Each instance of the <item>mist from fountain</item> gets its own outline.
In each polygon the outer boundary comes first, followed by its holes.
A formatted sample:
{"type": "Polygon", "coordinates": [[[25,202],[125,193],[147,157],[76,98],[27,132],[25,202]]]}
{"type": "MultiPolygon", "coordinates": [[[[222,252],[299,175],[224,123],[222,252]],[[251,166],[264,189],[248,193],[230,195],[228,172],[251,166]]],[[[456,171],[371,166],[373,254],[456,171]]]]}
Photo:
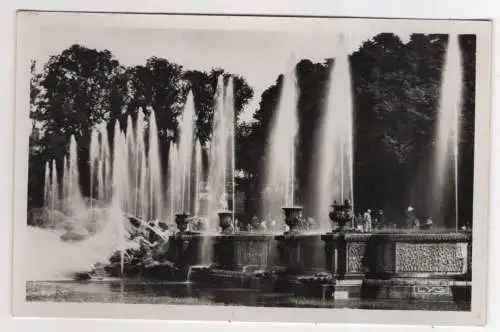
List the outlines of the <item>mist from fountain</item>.
{"type": "Polygon", "coordinates": [[[296,143],[298,131],[298,117],[297,113],[298,101],[298,91],[296,73],[296,63],[292,61],[293,67],[284,75],[278,105],[273,117],[271,128],[269,144],[267,151],[266,158],[267,162],[266,166],[265,195],[263,205],[263,216],[277,220],[281,219],[282,213],[280,208],[293,206],[296,203],[294,198],[295,182],[296,143]]]}
{"type": "Polygon", "coordinates": [[[337,54],[332,68],[330,72],[329,83],[325,110],[316,142],[318,160],[314,160],[314,164],[318,166],[318,173],[315,192],[316,212],[316,217],[319,222],[320,228],[324,230],[329,228],[329,207],[335,199],[339,203],[348,198],[353,203],[353,109],[350,67],[348,56],[342,36],[339,41],[337,54]]]}
{"type": "Polygon", "coordinates": [[[455,229],[457,229],[459,220],[458,205],[458,162],[459,154],[458,149],[460,137],[463,73],[461,62],[459,39],[457,35],[449,35],[449,38],[442,75],[441,89],[437,120],[435,150],[435,162],[430,183],[432,183],[431,208],[432,217],[443,227],[447,227],[445,220],[444,202],[447,201],[447,197],[453,196],[455,229]]]}

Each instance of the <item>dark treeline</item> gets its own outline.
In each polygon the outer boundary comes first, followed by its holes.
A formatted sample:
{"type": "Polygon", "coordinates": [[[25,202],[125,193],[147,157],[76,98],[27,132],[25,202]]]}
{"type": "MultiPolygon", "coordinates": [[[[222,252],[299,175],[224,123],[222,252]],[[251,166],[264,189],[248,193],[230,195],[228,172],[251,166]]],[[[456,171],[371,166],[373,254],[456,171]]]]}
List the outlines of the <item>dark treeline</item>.
{"type": "MultiPolygon", "coordinates": [[[[399,218],[408,204],[425,210],[425,191],[430,189],[421,173],[421,165],[430,159],[435,141],[435,127],[439,101],[442,71],[448,36],[415,34],[405,44],[394,34],[380,34],[365,43],[350,56],[354,107],[354,182],[356,210],[382,208],[394,219],[399,218]]],[[[31,92],[32,120],[43,129],[34,131],[30,143],[29,206],[40,206],[43,195],[43,177],[45,161],[55,158],[61,163],[72,133],[80,143],[80,153],[86,156],[91,127],[104,120],[109,121],[111,130],[115,118],[123,122],[129,113],[135,120],[139,107],[152,107],[156,114],[163,157],[168,156],[168,143],[177,138],[178,118],[189,90],[193,91],[197,117],[197,135],[203,143],[210,139],[215,86],[219,73],[229,74],[220,69],[205,72],[184,70],[182,66],[157,57],[149,58],[144,66],[122,67],[109,51],[98,51],[75,45],[58,55],[52,56],[41,72],[32,76],[31,92]]],[[[297,196],[307,210],[314,198],[308,189],[315,180],[310,161],[315,151],[314,136],[324,110],[329,74],[335,59],[325,59],[324,63],[313,63],[308,60],[301,60],[296,68],[300,94],[298,107],[299,127],[297,173],[298,187],[297,196]]],[[[245,210],[250,217],[260,210],[265,150],[268,141],[270,124],[278,101],[283,77],[281,76],[262,95],[252,123],[240,123],[237,128],[236,165],[245,175],[237,181],[238,190],[245,193],[245,210]]],[[[472,220],[472,204],[475,91],[475,35],[463,35],[460,39],[464,72],[464,81],[459,173],[459,204],[461,221],[472,220]]],[[[253,96],[253,91],[242,77],[235,76],[235,108],[238,115],[253,96]]],[[[89,170],[83,157],[81,162],[82,178],[89,170]]],[[[84,193],[88,191],[88,181],[82,181],[84,193]]]]}

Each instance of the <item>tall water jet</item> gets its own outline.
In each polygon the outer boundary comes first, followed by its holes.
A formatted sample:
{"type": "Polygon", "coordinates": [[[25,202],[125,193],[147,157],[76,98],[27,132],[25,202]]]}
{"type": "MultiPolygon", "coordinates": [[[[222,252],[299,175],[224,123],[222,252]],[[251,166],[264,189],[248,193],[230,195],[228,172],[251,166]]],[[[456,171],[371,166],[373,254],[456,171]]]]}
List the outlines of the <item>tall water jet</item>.
{"type": "Polygon", "coordinates": [[[235,127],[236,123],[235,119],[234,96],[233,78],[229,77],[225,93],[224,108],[224,112],[227,118],[227,152],[226,152],[228,156],[226,157],[228,160],[226,170],[227,168],[227,176],[230,180],[231,199],[232,205],[231,203],[232,219],[234,222],[235,218],[235,137],[235,127]]]}
{"type": "Polygon", "coordinates": [[[333,66],[330,72],[328,92],[320,130],[316,139],[317,153],[316,151],[317,160],[312,161],[317,165],[318,171],[314,196],[316,204],[315,209],[316,217],[322,229],[326,229],[329,224],[328,218],[330,206],[334,200],[341,202],[348,198],[353,203],[353,111],[350,66],[347,52],[342,37],[339,41],[338,50],[333,66]]]}
{"type": "Polygon", "coordinates": [[[215,107],[214,112],[212,137],[210,143],[210,151],[208,181],[208,210],[207,212],[210,223],[209,227],[214,230],[217,226],[218,214],[219,211],[228,209],[228,194],[227,192],[228,180],[231,175],[230,167],[232,154],[230,153],[231,141],[231,127],[235,125],[231,118],[235,115],[229,115],[230,111],[234,114],[234,109],[226,107],[227,103],[225,95],[228,93],[232,94],[232,91],[224,93],[224,80],[223,75],[219,75],[217,83],[216,92],[214,98],[215,107]]]}
{"type": "Polygon", "coordinates": [[[126,154],[125,150],[126,148],[123,136],[120,129],[120,125],[118,121],[116,121],[114,131],[112,178],[112,196],[111,205],[109,209],[109,220],[115,223],[117,238],[118,236],[118,249],[120,253],[121,261],[121,272],[123,276],[124,262],[124,253],[125,247],[124,243],[125,237],[125,232],[123,216],[126,200],[126,186],[128,174],[127,174],[125,166],[127,162],[125,158],[126,154]]]}
{"type": "Polygon", "coordinates": [[[175,214],[177,213],[176,206],[176,200],[177,188],[176,184],[177,166],[177,145],[171,140],[169,149],[168,166],[168,170],[167,174],[168,180],[168,189],[169,209],[169,213],[170,221],[172,224],[175,220],[175,214]]]}
{"type": "Polygon", "coordinates": [[[147,219],[148,209],[148,195],[147,180],[147,170],[145,146],[144,129],[145,123],[143,110],[139,108],[136,126],[136,136],[135,134],[136,142],[136,156],[135,165],[137,170],[134,176],[136,189],[134,200],[137,205],[135,209],[140,216],[147,219]]]}
{"type": "Polygon", "coordinates": [[[200,212],[200,195],[202,187],[203,179],[202,156],[202,150],[200,141],[196,139],[195,150],[195,170],[194,193],[194,214],[199,216],[200,212]]]}
{"type": "Polygon", "coordinates": [[[180,124],[180,134],[178,152],[178,158],[176,168],[176,178],[179,179],[178,186],[180,201],[177,206],[178,212],[190,212],[191,204],[191,176],[193,160],[192,159],[194,143],[195,110],[193,95],[191,91],[188,94],[184,107],[180,124]]]}
{"type": "Polygon", "coordinates": [[[111,178],[112,174],[111,161],[111,156],[109,140],[107,126],[103,125],[100,132],[101,138],[100,158],[99,159],[101,172],[102,182],[98,186],[100,185],[101,199],[107,202],[111,199],[111,178]]]}
{"type": "Polygon", "coordinates": [[[99,135],[98,131],[94,129],[91,134],[90,146],[89,157],[89,174],[90,190],[89,188],[90,207],[92,210],[93,204],[94,191],[95,181],[98,179],[97,172],[99,156],[99,135]]]}
{"type": "Polygon", "coordinates": [[[50,175],[50,168],[48,160],[45,164],[44,186],[44,205],[47,209],[49,207],[51,186],[50,180],[51,182],[50,175]]]}
{"type": "Polygon", "coordinates": [[[127,125],[125,133],[126,150],[127,154],[128,166],[130,182],[130,196],[129,194],[130,213],[136,215],[138,214],[137,203],[137,188],[136,175],[138,171],[136,164],[137,155],[135,150],[136,148],[136,144],[133,126],[131,115],[127,115],[127,125]]]}
{"type": "Polygon", "coordinates": [[[289,66],[288,72],[284,75],[282,83],[279,102],[273,117],[266,158],[267,162],[266,167],[265,196],[263,204],[263,213],[265,217],[276,219],[281,218],[281,208],[293,206],[295,203],[294,197],[295,183],[295,174],[296,142],[298,130],[297,105],[298,107],[298,91],[296,73],[296,64],[293,60],[293,66],[289,66]]]}
{"type": "Polygon", "coordinates": [[[436,220],[443,226],[449,226],[445,220],[446,214],[443,208],[449,200],[448,197],[453,197],[452,199],[454,206],[454,227],[458,229],[458,154],[458,150],[460,134],[460,124],[462,96],[462,87],[463,81],[459,40],[458,35],[449,35],[449,38],[442,75],[440,101],[437,118],[437,126],[434,169],[432,175],[433,191],[431,197],[432,217],[436,220]]]}
{"type": "Polygon", "coordinates": [[[51,199],[51,210],[53,211],[57,209],[58,207],[57,205],[59,201],[59,188],[57,171],[56,162],[55,160],[52,160],[51,184],[51,195],[50,193],[51,199]]]}
{"type": "Polygon", "coordinates": [[[80,215],[86,211],[86,208],[81,191],[79,180],[78,158],[77,143],[73,134],[70,139],[70,143],[69,156],[67,168],[67,177],[65,174],[65,182],[66,190],[64,190],[67,195],[65,198],[66,212],[71,215],[80,215]]]}
{"type": "MultiPolygon", "coordinates": [[[[69,165],[68,160],[66,154],[63,158],[63,178],[62,193],[62,197],[64,201],[64,205],[67,205],[66,201],[68,200],[69,194],[69,183],[70,179],[69,172],[69,165]]],[[[66,208],[67,207],[62,206],[64,212],[66,208]]]]}
{"type": "Polygon", "coordinates": [[[150,219],[159,219],[162,217],[163,209],[163,202],[162,173],[159,154],[158,133],[156,121],[155,112],[151,109],[149,119],[149,148],[148,152],[149,174],[149,187],[150,209],[150,219]]]}

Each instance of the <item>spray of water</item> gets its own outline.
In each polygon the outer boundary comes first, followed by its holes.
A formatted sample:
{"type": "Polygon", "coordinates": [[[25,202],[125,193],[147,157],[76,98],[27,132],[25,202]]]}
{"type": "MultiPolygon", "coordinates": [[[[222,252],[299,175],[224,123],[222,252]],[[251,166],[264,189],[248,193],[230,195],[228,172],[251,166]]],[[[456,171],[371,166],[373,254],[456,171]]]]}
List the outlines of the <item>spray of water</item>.
{"type": "Polygon", "coordinates": [[[177,188],[176,184],[177,160],[178,151],[175,142],[170,142],[168,163],[168,188],[169,208],[169,212],[170,222],[173,223],[175,219],[176,207],[176,198],[177,188]]]}
{"type": "Polygon", "coordinates": [[[443,226],[447,226],[444,220],[445,216],[443,209],[444,202],[448,192],[453,188],[454,214],[455,228],[458,228],[458,149],[460,134],[460,117],[462,98],[462,71],[459,42],[457,35],[450,35],[442,75],[442,81],[437,126],[435,156],[435,162],[433,176],[433,192],[431,197],[432,201],[431,205],[434,218],[443,226]],[[450,177],[454,179],[449,181],[450,177]]]}
{"type": "Polygon", "coordinates": [[[293,66],[286,74],[283,79],[278,107],[274,115],[266,159],[267,159],[264,206],[264,215],[276,219],[281,216],[281,208],[287,206],[292,206],[296,203],[294,199],[295,183],[296,142],[298,130],[297,105],[298,105],[298,90],[295,66],[297,66],[293,60],[293,66]]]}
{"type": "Polygon", "coordinates": [[[202,160],[202,150],[200,141],[196,139],[195,150],[195,180],[194,184],[195,188],[194,199],[194,211],[195,215],[200,215],[200,203],[201,205],[200,196],[202,188],[203,175],[202,160]]]}
{"type": "Polygon", "coordinates": [[[177,187],[180,191],[180,200],[177,207],[176,205],[177,212],[190,212],[191,204],[192,166],[193,162],[192,158],[193,154],[195,116],[194,101],[192,92],[189,92],[184,108],[180,125],[180,134],[176,170],[177,175],[175,177],[179,182],[177,187]]]}
{"type": "Polygon", "coordinates": [[[90,207],[93,208],[93,199],[94,189],[95,183],[98,178],[97,173],[99,154],[99,134],[97,130],[93,130],[91,136],[89,156],[89,172],[90,176],[89,180],[90,184],[89,197],[90,195],[90,207]]]}
{"type": "Polygon", "coordinates": [[[348,198],[353,203],[353,112],[350,67],[344,43],[342,37],[339,43],[338,52],[332,69],[330,73],[329,84],[326,105],[316,146],[318,159],[316,163],[319,167],[315,195],[317,204],[315,210],[322,229],[328,228],[329,223],[328,219],[329,207],[335,200],[341,202],[348,198]]]}
{"type": "Polygon", "coordinates": [[[150,208],[150,219],[158,219],[162,218],[163,211],[163,190],[162,186],[163,182],[162,177],[162,172],[159,154],[158,133],[155,114],[153,110],[150,110],[149,125],[149,149],[148,153],[149,171],[149,186],[150,208]]]}
{"type": "Polygon", "coordinates": [[[232,220],[235,221],[235,137],[236,139],[235,131],[235,127],[236,123],[235,118],[234,97],[234,93],[233,78],[229,77],[225,93],[224,104],[224,113],[227,118],[227,138],[226,153],[228,155],[224,157],[227,159],[227,176],[230,182],[231,200],[232,204],[231,208],[232,214],[232,220]]]}
{"type": "Polygon", "coordinates": [[[48,160],[45,164],[44,186],[44,203],[47,208],[47,204],[50,200],[51,183],[50,182],[50,168],[48,160]]]}
{"type": "Polygon", "coordinates": [[[228,210],[228,195],[227,191],[228,181],[231,175],[228,165],[230,165],[231,155],[229,151],[231,140],[232,142],[230,126],[233,124],[228,116],[229,111],[226,107],[223,75],[219,75],[217,83],[216,92],[214,98],[215,105],[213,123],[213,131],[210,143],[210,153],[208,183],[208,196],[209,194],[207,217],[210,222],[209,226],[212,230],[217,228],[217,213],[222,210],[228,210]]]}
{"type": "Polygon", "coordinates": [[[51,185],[51,191],[50,195],[51,205],[51,210],[55,211],[58,207],[59,197],[59,188],[57,170],[56,164],[55,160],[52,160],[51,185]]]}

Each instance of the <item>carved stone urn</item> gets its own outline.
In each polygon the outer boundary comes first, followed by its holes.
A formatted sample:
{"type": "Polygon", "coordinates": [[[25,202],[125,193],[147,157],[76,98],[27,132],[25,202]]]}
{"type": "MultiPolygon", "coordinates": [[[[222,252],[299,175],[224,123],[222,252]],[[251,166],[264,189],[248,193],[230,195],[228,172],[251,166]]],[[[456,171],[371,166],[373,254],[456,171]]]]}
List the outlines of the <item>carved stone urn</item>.
{"type": "Polygon", "coordinates": [[[298,233],[299,231],[299,227],[302,216],[303,207],[299,207],[295,206],[297,207],[285,207],[281,209],[284,211],[286,225],[289,227],[289,232],[292,233],[298,233]]]}
{"type": "Polygon", "coordinates": [[[221,233],[226,234],[230,234],[234,231],[233,227],[232,212],[230,211],[222,211],[218,213],[219,221],[219,226],[221,229],[221,233]]]}
{"type": "Polygon", "coordinates": [[[184,233],[187,230],[188,226],[188,220],[189,214],[184,212],[183,213],[179,213],[175,215],[175,222],[180,233],[184,233]]]}
{"type": "Polygon", "coordinates": [[[329,214],[329,218],[333,223],[337,223],[338,227],[338,231],[343,232],[345,228],[346,224],[351,223],[353,219],[353,215],[352,206],[349,201],[350,200],[345,200],[343,204],[340,204],[335,201],[331,206],[329,214]]]}

